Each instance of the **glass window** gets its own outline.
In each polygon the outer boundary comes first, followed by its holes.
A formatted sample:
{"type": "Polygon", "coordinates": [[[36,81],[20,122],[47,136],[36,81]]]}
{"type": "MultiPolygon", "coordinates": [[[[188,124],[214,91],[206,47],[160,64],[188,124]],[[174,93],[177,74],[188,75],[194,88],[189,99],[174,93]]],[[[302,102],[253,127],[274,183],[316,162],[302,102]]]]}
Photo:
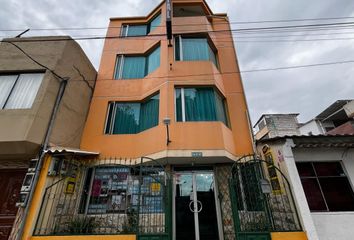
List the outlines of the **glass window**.
{"type": "Polygon", "coordinates": [[[31,108],[41,84],[42,80],[44,74],[40,73],[35,73],[31,74],[7,75],[0,76],[0,109],[27,109],[31,108]]]}
{"type": "Polygon", "coordinates": [[[303,163],[296,163],[299,174],[310,209],[312,211],[354,211],[354,194],[349,182],[344,172],[340,162],[305,162],[303,163]]]}
{"type": "Polygon", "coordinates": [[[157,14],[150,22],[146,24],[137,24],[139,25],[133,24],[128,24],[122,25],[121,32],[121,37],[127,37],[140,36],[144,36],[148,34],[155,29],[161,24],[161,14],[157,14]]]}
{"type": "Polygon", "coordinates": [[[143,78],[147,75],[156,70],[160,65],[160,46],[159,46],[146,56],[131,56],[121,55],[117,56],[114,78],[117,79],[134,79],[143,78]]]}
{"type": "Polygon", "coordinates": [[[133,209],[137,210],[140,204],[140,213],[158,213],[163,212],[163,198],[164,194],[161,182],[163,179],[163,175],[158,174],[161,172],[150,173],[142,177],[141,180],[139,174],[131,168],[120,166],[99,166],[101,167],[90,168],[88,169],[79,208],[80,213],[94,214],[123,213],[133,209]],[[139,192],[139,186],[140,188],[140,195],[139,192]]]}
{"type": "Polygon", "coordinates": [[[176,36],[175,39],[175,59],[178,61],[211,61],[216,65],[214,66],[218,66],[217,61],[216,52],[212,49],[208,40],[206,37],[192,37],[176,36]]]}
{"type": "Polygon", "coordinates": [[[226,105],[225,99],[217,92],[213,88],[203,87],[201,88],[176,88],[175,92],[176,102],[176,121],[222,121],[225,125],[229,126],[228,121],[226,105]]]}
{"type": "Polygon", "coordinates": [[[159,115],[159,94],[157,94],[143,102],[139,103],[126,103],[114,102],[110,103],[108,107],[107,118],[105,129],[105,134],[135,134],[153,127],[158,125],[159,115]]]}

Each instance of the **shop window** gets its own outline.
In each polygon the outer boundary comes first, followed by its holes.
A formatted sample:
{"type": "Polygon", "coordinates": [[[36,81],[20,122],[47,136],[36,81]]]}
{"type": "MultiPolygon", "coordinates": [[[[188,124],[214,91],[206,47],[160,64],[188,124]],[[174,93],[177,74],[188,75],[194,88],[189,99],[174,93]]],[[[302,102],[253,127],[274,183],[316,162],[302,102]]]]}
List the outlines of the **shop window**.
{"type": "Polygon", "coordinates": [[[182,36],[180,35],[175,37],[175,57],[176,61],[212,61],[218,68],[217,55],[216,50],[210,42],[207,37],[195,36],[182,36]]]}
{"type": "Polygon", "coordinates": [[[114,77],[117,79],[134,79],[143,78],[147,75],[156,70],[160,65],[160,46],[157,47],[147,55],[136,56],[122,55],[118,55],[117,57],[114,77]]]}
{"type": "Polygon", "coordinates": [[[202,87],[198,88],[175,88],[176,114],[176,120],[180,122],[193,121],[220,121],[229,127],[229,121],[226,101],[224,97],[220,94],[213,88],[209,87],[202,87]]]}
{"type": "Polygon", "coordinates": [[[0,75],[0,109],[27,109],[31,108],[33,103],[35,99],[43,78],[44,74],[42,73],[32,73],[30,74],[4,75],[0,75]]]}
{"type": "Polygon", "coordinates": [[[95,214],[122,213],[133,210],[140,210],[140,213],[156,213],[163,212],[163,189],[160,182],[156,179],[159,179],[158,173],[141,176],[131,168],[119,166],[100,166],[88,169],[81,199],[80,209],[80,213],[95,214]]]}
{"type": "Polygon", "coordinates": [[[121,32],[121,37],[141,36],[143,36],[147,35],[159,26],[160,26],[161,22],[161,15],[160,13],[154,17],[149,23],[145,24],[126,24],[122,25],[121,32]]]}
{"type": "Polygon", "coordinates": [[[105,129],[105,134],[135,134],[143,131],[149,129],[158,125],[159,115],[159,93],[141,102],[111,102],[108,107],[106,124],[105,129]]]}
{"type": "Polygon", "coordinates": [[[311,211],[354,211],[354,194],[349,181],[342,167],[341,162],[302,162],[300,163],[296,163],[304,191],[311,211]]]}

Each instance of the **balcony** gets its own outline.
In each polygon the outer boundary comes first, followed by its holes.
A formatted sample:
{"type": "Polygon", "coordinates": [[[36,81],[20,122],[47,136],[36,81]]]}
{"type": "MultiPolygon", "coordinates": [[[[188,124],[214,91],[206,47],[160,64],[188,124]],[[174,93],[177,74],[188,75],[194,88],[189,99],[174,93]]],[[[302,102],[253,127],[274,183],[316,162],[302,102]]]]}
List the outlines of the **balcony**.
{"type": "Polygon", "coordinates": [[[212,25],[206,16],[191,16],[189,17],[177,17],[173,18],[173,22],[172,29],[174,34],[194,33],[198,33],[213,31],[212,25]]]}

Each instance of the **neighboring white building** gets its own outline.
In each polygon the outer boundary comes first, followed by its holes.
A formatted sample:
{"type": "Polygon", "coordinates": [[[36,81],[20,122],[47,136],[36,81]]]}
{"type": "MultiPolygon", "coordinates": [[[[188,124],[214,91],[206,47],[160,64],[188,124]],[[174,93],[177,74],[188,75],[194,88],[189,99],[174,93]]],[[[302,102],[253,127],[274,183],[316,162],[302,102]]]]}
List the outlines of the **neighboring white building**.
{"type": "Polygon", "coordinates": [[[292,187],[295,200],[302,224],[310,240],[345,240],[354,239],[354,229],[353,225],[354,219],[354,135],[340,135],[336,136],[328,135],[321,135],[317,136],[293,136],[277,137],[270,139],[263,139],[257,142],[257,150],[262,154],[264,159],[267,159],[265,155],[271,155],[275,166],[279,167],[286,176],[292,187]]]}

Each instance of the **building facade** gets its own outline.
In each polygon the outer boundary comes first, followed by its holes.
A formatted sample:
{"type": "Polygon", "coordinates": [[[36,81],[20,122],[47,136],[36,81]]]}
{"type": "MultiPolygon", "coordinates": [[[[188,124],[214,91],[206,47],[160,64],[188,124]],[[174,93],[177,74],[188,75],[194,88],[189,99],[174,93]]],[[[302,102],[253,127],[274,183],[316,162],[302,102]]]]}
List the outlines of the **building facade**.
{"type": "Polygon", "coordinates": [[[262,174],[261,162],[254,158],[254,148],[246,101],[227,14],[214,14],[204,0],[174,0],[161,2],[147,17],[111,18],[105,42],[96,84],[79,151],[73,152],[54,149],[48,151],[34,197],[40,200],[30,208],[30,216],[36,220],[26,225],[23,239],[139,239],[144,240],[221,239],[307,239],[306,234],[302,230],[302,224],[289,194],[289,189],[285,182],[284,192],[270,191],[270,186],[262,174]],[[173,31],[169,32],[169,19],[171,13],[173,31]],[[173,38],[168,39],[170,32],[173,38]]]}
{"type": "Polygon", "coordinates": [[[84,125],[88,110],[96,75],[96,71],[80,47],[69,37],[35,37],[29,38],[4,39],[0,45],[0,177],[2,193],[0,199],[1,212],[0,231],[0,239],[8,239],[17,214],[18,214],[12,236],[13,239],[18,232],[22,219],[23,208],[17,206],[22,206],[28,196],[34,177],[39,155],[45,143],[49,146],[54,146],[58,145],[75,148],[79,148],[84,125]],[[52,118],[62,79],[57,78],[56,74],[67,78],[66,88],[61,97],[61,103],[57,109],[57,114],[52,118]],[[80,73],[89,81],[90,87],[81,79],[80,73]]]}

